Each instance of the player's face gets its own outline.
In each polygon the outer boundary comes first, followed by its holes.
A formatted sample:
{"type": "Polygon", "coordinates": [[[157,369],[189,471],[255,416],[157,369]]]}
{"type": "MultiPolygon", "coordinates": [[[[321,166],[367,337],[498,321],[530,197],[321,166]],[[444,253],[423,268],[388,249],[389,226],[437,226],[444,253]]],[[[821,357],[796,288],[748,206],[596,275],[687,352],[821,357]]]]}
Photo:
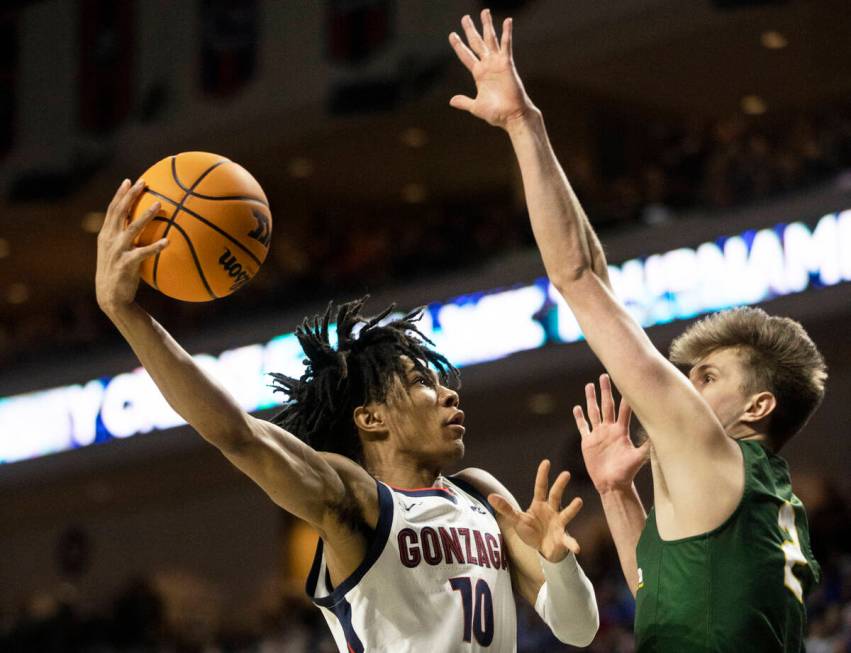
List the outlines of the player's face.
{"type": "Polygon", "coordinates": [[[750,398],[745,391],[747,384],[747,373],[741,353],[736,347],[715,350],[692,367],[689,373],[690,381],[707,402],[727,432],[736,424],[745,411],[750,398]]]}
{"type": "Polygon", "coordinates": [[[459,459],[464,453],[464,414],[459,409],[459,396],[456,391],[440,384],[438,377],[432,370],[418,371],[408,357],[403,357],[405,372],[388,394],[385,406],[385,413],[389,436],[398,452],[418,461],[443,465],[459,459]]]}

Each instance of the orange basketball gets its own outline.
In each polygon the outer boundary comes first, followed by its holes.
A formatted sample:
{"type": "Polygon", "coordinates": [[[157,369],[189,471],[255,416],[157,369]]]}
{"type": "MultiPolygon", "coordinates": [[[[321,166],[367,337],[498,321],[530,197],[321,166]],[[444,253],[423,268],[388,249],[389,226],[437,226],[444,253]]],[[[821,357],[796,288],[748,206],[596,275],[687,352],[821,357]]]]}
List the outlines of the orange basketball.
{"type": "Polygon", "coordinates": [[[186,152],[165,158],[152,166],[142,175],[147,187],[132,211],[131,219],[136,220],[155,200],[162,204],[159,213],[138,237],[137,244],[145,245],[166,237],[169,242],[168,247],[143,262],[140,275],[148,284],[176,300],[199,302],[224,297],[236,291],[254,276],[268,253],[272,224],[270,208],[266,196],[258,182],[241,166],[220,155],[203,152],[186,152]]]}

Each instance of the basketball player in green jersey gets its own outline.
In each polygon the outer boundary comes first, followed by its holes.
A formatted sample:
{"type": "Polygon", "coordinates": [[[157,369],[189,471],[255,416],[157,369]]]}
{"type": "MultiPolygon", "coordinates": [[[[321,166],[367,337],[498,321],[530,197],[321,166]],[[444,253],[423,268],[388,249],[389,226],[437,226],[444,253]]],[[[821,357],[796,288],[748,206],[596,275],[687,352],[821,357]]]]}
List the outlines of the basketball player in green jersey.
{"type": "Polygon", "coordinates": [[[519,164],[533,231],[551,282],[570,305],[588,342],[628,402],[616,420],[608,377],[602,379],[603,414],[599,413],[592,385],[587,391],[590,429],[580,409],[574,413],[584,435],[583,450],[589,472],[600,494],[626,577],[637,598],[636,635],[638,651],[689,653],[705,651],[803,651],[804,619],[803,598],[819,572],[810,552],[806,518],[801,504],[791,491],[786,464],[775,452],[801,429],[822,399],[826,374],[823,358],[799,324],[787,319],[772,317],[757,309],[740,309],[716,315],[692,327],[673,347],[673,361],[691,368],[685,377],[653,344],[614,296],[609,283],[604,253],[550,146],[541,114],[528,97],[513,65],[510,18],[498,39],[489,11],[483,11],[481,34],[468,16],[461,20],[467,43],[456,34],[449,35],[451,45],[476,82],[476,97],[454,96],[450,104],[507,131],[519,164]],[[647,517],[631,481],[649,455],[652,464],[655,506],[647,517]],[[627,438],[630,405],[647,431],[649,443],[636,449],[627,438]]]}

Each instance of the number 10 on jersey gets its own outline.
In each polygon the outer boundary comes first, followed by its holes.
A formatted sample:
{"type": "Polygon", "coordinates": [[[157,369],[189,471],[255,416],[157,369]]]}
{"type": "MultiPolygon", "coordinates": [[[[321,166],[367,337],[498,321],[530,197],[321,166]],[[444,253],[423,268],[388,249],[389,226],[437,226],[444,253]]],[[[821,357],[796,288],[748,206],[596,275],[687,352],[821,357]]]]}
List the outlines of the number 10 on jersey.
{"type": "Polygon", "coordinates": [[[460,593],[464,615],[463,630],[463,641],[471,642],[473,635],[479,645],[485,647],[490,645],[493,639],[494,631],[493,601],[491,592],[487,582],[481,579],[477,580],[474,589],[470,577],[458,577],[448,580],[452,589],[460,593]]]}

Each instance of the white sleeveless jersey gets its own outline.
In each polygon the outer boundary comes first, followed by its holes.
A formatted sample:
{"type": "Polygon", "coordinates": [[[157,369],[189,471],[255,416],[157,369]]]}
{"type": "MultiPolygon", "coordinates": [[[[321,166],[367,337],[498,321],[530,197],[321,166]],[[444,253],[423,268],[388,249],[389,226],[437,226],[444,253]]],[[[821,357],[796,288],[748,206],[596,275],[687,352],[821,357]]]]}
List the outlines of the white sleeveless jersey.
{"type": "Polygon", "coordinates": [[[377,481],[380,511],[375,533],[364,560],[354,573],[337,587],[332,588],[320,539],[307,583],[307,593],[323,613],[341,652],[441,653],[486,651],[492,653],[516,652],[516,610],[504,542],[490,505],[472,486],[462,480],[440,476],[433,487],[410,490],[393,488],[377,481]]]}

